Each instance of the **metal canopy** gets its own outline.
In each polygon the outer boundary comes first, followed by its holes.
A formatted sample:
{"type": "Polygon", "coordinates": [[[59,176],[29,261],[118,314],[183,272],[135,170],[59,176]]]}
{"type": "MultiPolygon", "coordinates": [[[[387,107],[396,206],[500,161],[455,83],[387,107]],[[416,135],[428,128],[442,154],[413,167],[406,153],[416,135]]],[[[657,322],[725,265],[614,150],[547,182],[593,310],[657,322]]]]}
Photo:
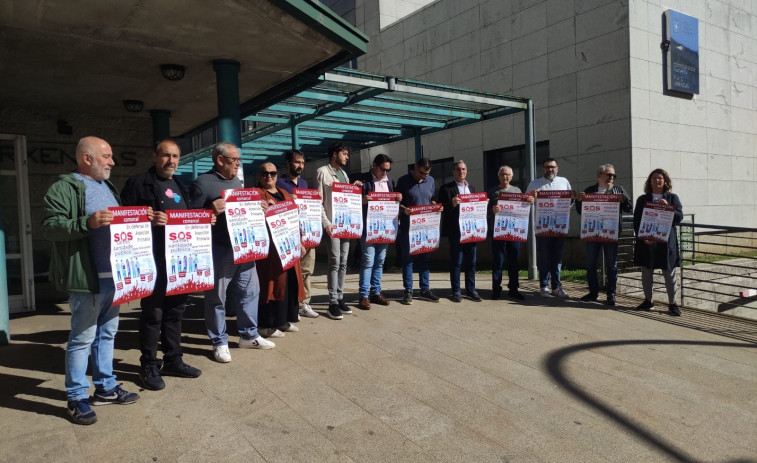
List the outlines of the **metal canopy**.
{"type": "MultiPolygon", "coordinates": [[[[242,134],[242,156],[248,168],[267,161],[280,165],[284,163],[279,160],[285,150],[293,148],[303,150],[309,159],[325,157],[327,145],[338,141],[346,144],[353,150],[360,150],[416,137],[418,147],[422,136],[436,132],[526,111],[529,99],[504,96],[400,78],[390,77],[341,68],[320,76],[310,88],[255,113],[242,116],[245,120],[254,122],[254,129],[242,134]]],[[[182,157],[178,173],[197,175],[211,168],[210,147],[182,157]]]]}

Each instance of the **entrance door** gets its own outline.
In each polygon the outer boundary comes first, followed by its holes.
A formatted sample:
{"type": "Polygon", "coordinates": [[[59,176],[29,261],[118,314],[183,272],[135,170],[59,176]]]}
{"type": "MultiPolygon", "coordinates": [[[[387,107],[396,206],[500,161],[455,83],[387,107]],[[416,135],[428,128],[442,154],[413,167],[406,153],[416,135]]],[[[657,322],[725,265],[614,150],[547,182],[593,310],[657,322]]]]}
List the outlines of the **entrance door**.
{"type": "Polygon", "coordinates": [[[35,310],[34,281],[34,274],[32,252],[32,236],[26,143],[25,136],[0,134],[0,235],[4,235],[5,251],[5,261],[0,264],[6,266],[9,312],[14,313],[35,310]]]}

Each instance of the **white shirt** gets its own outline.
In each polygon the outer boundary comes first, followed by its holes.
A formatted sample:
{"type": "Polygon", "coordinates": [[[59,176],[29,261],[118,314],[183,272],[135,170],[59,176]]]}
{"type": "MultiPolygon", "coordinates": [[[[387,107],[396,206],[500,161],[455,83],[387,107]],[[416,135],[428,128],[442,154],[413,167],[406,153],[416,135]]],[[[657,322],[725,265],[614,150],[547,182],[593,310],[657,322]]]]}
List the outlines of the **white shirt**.
{"type": "Polygon", "coordinates": [[[389,188],[388,177],[384,177],[383,179],[378,179],[372,172],[371,176],[372,175],[374,186],[374,191],[377,192],[390,192],[389,188]]]}
{"type": "Polygon", "coordinates": [[[469,184],[466,182],[464,183],[456,182],[458,189],[459,194],[467,194],[471,193],[471,192],[469,188],[469,184]]]}
{"type": "Polygon", "coordinates": [[[557,176],[551,181],[550,181],[543,177],[538,178],[531,181],[526,189],[526,192],[530,192],[534,190],[572,190],[571,186],[569,182],[566,178],[557,176]]]}

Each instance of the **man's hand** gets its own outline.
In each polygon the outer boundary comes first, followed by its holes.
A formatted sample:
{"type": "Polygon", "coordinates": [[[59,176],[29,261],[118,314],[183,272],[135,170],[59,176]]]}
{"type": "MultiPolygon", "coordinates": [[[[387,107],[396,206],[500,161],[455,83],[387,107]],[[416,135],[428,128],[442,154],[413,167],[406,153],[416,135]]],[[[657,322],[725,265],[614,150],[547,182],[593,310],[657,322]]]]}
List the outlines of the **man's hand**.
{"type": "Polygon", "coordinates": [[[217,219],[216,215],[212,214],[211,215],[211,226],[215,226],[217,219]]]}
{"type": "Polygon", "coordinates": [[[353,182],[353,185],[355,185],[359,187],[362,187],[362,181],[358,180],[357,180],[353,182]]]}
{"type": "Polygon", "coordinates": [[[329,225],[325,227],[325,230],[329,238],[333,238],[332,231],[332,227],[333,226],[329,225]]]}
{"type": "Polygon", "coordinates": [[[457,196],[456,196],[451,199],[451,204],[453,208],[458,206],[460,203],[461,202],[459,197],[457,196]]]}
{"type": "Polygon", "coordinates": [[[497,205],[493,206],[492,207],[492,211],[494,214],[498,214],[501,210],[502,209],[501,206],[497,205]]]}
{"type": "Polygon", "coordinates": [[[153,226],[165,226],[167,223],[168,216],[165,212],[157,211],[153,212],[153,217],[152,222],[153,226]]]}
{"type": "Polygon", "coordinates": [[[91,229],[95,229],[104,226],[109,226],[113,219],[113,215],[112,211],[105,209],[94,212],[87,220],[87,226],[91,229]]]}
{"type": "Polygon", "coordinates": [[[584,201],[585,195],[585,193],[583,192],[578,193],[578,194],[576,199],[581,202],[584,201]]]}
{"type": "Polygon", "coordinates": [[[402,194],[400,193],[396,193],[396,200],[397,202],[401,202],[402,200],[402,194]]]}
{"type": "Polygon", "coordinates": [[[529,196],[528,201],[532,206],[535,200],[534,196],[529,196]]]}
{"type": "Polygon", "coordinates": [[[225,212],[225,208],[226,204],[225,200],[223,198],[219,198],[212,202],[212,206],[213,214],[217,216],[225,212]]]}

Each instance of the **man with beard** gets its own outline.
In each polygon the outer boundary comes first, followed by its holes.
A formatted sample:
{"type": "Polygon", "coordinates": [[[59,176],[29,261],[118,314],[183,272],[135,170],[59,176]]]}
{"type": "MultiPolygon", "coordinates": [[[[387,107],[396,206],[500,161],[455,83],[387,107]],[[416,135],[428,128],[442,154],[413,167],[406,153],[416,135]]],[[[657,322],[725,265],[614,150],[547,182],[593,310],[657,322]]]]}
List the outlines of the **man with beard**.
{"type": "MultiPolygon", "coordinates": [[[[284,175],[278,177],[275,185],[293,195],[295,188],[308,189],[307,181],[301,177],[305,164],[304,154],[298,150],[285,150],[286,171],[284,175]]],[[[310,307],[311,293],[310,278],[314,270],[315,260],[315,248],[307,248],[305,253],[300,260],[305,294],[305,299],[299,302],[299,314],[306,317],[313,318],[317,318],[319,314],[310,307]]]]}

